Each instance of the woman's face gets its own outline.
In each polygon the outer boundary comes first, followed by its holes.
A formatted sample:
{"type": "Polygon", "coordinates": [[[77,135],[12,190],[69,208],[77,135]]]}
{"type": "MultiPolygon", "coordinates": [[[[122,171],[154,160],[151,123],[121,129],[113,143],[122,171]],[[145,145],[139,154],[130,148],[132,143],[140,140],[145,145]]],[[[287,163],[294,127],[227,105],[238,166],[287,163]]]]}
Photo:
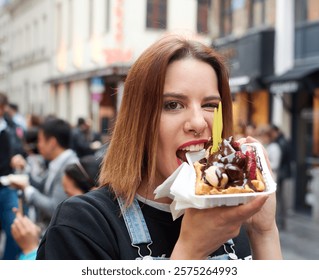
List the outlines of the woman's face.
{"type": "Polygon", "coordinates": [[[83,194],[83,191],[78,188],[77,187],[73,179],[66,175],[65,174],[62,178],[62,183],[65,193],[69,196],[73,196],[83,194]]]}
{"type": "Polygon", "coordinates": [[[188,58],[172,62],[169,66],[167,70],[164,87],[164,99],[160,123],[159,142],[157,162],[157,184],[161,184],[167,177],[171,175],[182,162],[186,161],[185,155],[188,150],[195,151],[201,150],[211,135],[214,108],[218,107],[220,96],[218,89],[218,84],[215,70],[208,64],[192,58],[188,58]],[[195,132],[201,134],[196,137],[195,132]]]}

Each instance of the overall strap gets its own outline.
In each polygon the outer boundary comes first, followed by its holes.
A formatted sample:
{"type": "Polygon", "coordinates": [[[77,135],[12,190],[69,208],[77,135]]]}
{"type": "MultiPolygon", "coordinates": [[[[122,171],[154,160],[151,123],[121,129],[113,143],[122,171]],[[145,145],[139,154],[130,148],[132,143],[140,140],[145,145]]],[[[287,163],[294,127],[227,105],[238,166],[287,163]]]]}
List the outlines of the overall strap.
{"type": "MultiPolygon", "coordinates": [[[[164,257],[151,257],[152,252],[149,246],[153,243],[152,241],[142,212],[136,197],[130,207],[125,207],[125,202],[122,198],[118,197],[117,199],[130,237],[132,246],[138,249],[138,253],[139,257],[135,258],[140,260],[155,259],[168,259],[164,257]],[[140,245],[147,244],[146,246],[149,251],[149,254],[145,256],[142,255],[140,245]]],[[[208,259],[215,260],[222,259],[226,260],[233,259],[238,259],[234,247],[235,245],[232,239],[223,244],[225,254],[218,256],[213,257],[209,257],[208,259]]]]}
{"type": "Polygon", "coordinates": [[[122,198],[118,197],[117,199],[128,231],[130,236],[132,246],[138,249],[138,255],[143,259],[152,259],[151,254],[152,252],[149,246],[152,244],[152,241],[143,215],[137,200],[136,197],[130,207],[125,207],[125,202],[122,198]],[[142,244],[146,244],[149,251],[149,255],[145,256],[142,255],[140,246],[138,246],[142,244]]]}

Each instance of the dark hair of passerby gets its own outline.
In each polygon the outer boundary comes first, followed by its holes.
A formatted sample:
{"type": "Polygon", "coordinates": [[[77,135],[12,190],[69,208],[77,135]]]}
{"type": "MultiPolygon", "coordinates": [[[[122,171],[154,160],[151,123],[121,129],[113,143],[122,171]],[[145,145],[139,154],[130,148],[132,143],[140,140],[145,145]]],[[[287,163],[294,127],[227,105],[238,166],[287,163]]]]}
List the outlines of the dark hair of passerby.
{"type": "Polygon", "coordinates": [[[65,175],[72,179],[77,187],[85,193],[87,192],[97,185],[99,170],[101,161],[96,158],[96,157],[92,155],[88,155],[81,158],[79,162],[70,164],[65,168],[65,175]]]}
{"type": "Polygon", "coordinates": [[[71,127],[69,123],[61,119],[54,118],[46,121],[40,126],[40,130],[43,131],[45,138],[55,137],[59,145],[65,149],[67,149],[70,147],[71,135],[71,127]]]}
{"type": "Polygon", "coordinates": [[[81,117],[79,117],[77,122],[77,126],[80,126],[86,123],[85,119],[81,117]]]}
{"type": "Polygon", "coordinates": [[[8,103],[8,98],[5,94],[0,92],[0,106],[6,106],[8,103]]]}
{"type": "Polygon", "coordinates": [[[270,124],[272,125],[270,126],[272,130],[278,133],[280,133],[281,132],[278,126],[274,124],[270,124]]]}
{"type": "Polygon", "coordinates": [[[37,154],[38,154],[37,141],[38,137],[38,133],[39,129],[35,127],[30,127],[24,134],[24,148],[26,151],[27,152],[31,152],[37,154]]]}
{"type": "Polygon", "coordinates": [[[41,117],[37,115],[33,114],[29,114],[27,120],[28,118],[27,123],[28,121],[28,127],[39,127],[43,121],[41,117]]]}
{"type": "Polygon", "coordinates": [[[17,104],[13,103],[9,103],[8,105],[10,109],[16,112],[18,112],[19,108],[17,104]]]}

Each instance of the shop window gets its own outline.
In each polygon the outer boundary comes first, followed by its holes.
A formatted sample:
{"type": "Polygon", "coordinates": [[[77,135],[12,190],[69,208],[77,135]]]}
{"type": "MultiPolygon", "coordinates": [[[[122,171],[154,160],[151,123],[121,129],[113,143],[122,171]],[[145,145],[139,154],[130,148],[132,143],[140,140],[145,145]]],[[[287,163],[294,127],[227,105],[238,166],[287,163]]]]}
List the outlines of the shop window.
{"type": "Polygon", "coordinates": [[[251,28],[255,27],[259,27],[265,25],[266,17],[265,18],[266,10],[266,0],[250,0],[249,11],[250,16],[249,17],[249,25],[251,28]]]}
{"type": "Polygon", "coordinates": [[[295,21],[297,24],[306,22],[317,21],[319,20],[319,1],[315,0],[295,0],[295,21]]]}
{"type": "Polygon", "coordinates": [[[158,29],[166,29],[167,23],[167,0],[147,0],[147,11],[146,26],[147,28],[158,29]]]}
{"type": "Polygon", "coordinates": [[[198,0],[197,11],[197,32],[200,33],[208,34],[209,32],[209,17],[211,4],[211,0],[198,0]]]}
{"type": "Polygon", "coordinates": [[[319,21],[319,1],[315,0],[308,0],[308,17],[308,21],[319,21]]]}
{"type": "Polygon", "coordinates": [[[221,15],[220,17],[221,21],[220,25],[221,29],[220,30],[221,36],[226,36],[231,34],[232,30],[232,0],[225,0],[220,2],[221,6],[221,15]]]}
{"type": "Polygon", "coordinates": [[[307,21],[307,1],[303,0],[295,0],[295,22],[297,23],[301,23],[307,21]]]}

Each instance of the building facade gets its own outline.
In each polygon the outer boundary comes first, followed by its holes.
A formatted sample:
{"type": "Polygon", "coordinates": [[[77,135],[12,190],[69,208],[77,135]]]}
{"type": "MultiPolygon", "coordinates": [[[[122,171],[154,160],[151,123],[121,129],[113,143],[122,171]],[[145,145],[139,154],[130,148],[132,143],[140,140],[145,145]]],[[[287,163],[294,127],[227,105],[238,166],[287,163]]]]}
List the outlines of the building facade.
{"type": "Polygon", "coordinates": [[[124,79],[131,65],[146,47],[164,34],[169,33],[178,33],[194,37],[207,43],[210,39],[207,30],[207,21],[203,21],[203,17],[198,17],[201,1],[189,0],[167,0],[163,1],[145,0],[132,1],[128,0],[55,0],[54,27],[55,32],[52,62],[53,70],[50,77],[46,82],[50,85],[50,91],[53,107],[58,114],[74,123],[79,116],[88,116],[93,118],[96,128],[105,134],[114,119],[120,103],[124,79]],[[177,12],[183,5],[183,15],[177,12]],[[198,29],[205,31],[199,35],[198,29]]]}
{"type": "Polygon", "coordinates": [[[42,104],[49,104],[48,96],[49,88],[44,82],[50,76],[51,68],[52,42],[51,28],[52,20],[50,11],[52,10],[51,1],[47,0],[28,0],[26,1],[18,0],[6,1],[1,12],[9,19],[5,28],[5,32],[7,35],[5,61],[4,66],[7,70],[5,91],[10,96],[10,101],[18,104],[21,113],[45,114],[46,109],[42,104]]]}
{"type": "MultiPolygon", "coordinates": [[[[0,64],[6,66],[9,74],[3,81],[7,81],[5,91],[9,93],[11,101],[20,103],[20,113],[53,114],[69,120],[72,124],[76,123],[78,117],[92,117],[97,130],[106,131],[115,115],[120,103],[124,79],[130,66],[144,49],[161,36],[168,33],[176,33],[194,37],[206,43],[210,42],[208,22],[209,12],[208,1],[188,0],[75,0],[6,0],[1,7],[1,12],[7,17],[1,16],[1,22],[7,22],[5,35],[0,35],[7,38],[8,54],[6,63],[0,64]],[[179,13],[180,7],[183,7],[183,13],[179,13]]],[[[6,44],[0,42],[0,48],[6,44]]],[[[6,72],[2,69],[0,73],[6,72]]]]}
{"type": "Polygon", "coordinates": [[[319,164],[319,124],[318,102],[319,72],[319,2],[311,0],[222,0],[212,0],[212,11],[215,25],[220,28],[213,29],[212,35],[212,45],[223,53],[229,59],[230,85],[233,96],[234,106],[235,132],[241,134],[242,128],[250,124],[257,126],[271,123],[278,125],[291,142],[292,174],[293,191],[292,198],[294,208],[309,211],[314,204],[319,202],[313,198],[309,185],[312,179],[310,175],[313,168],[317,168],[319,164]]]}

